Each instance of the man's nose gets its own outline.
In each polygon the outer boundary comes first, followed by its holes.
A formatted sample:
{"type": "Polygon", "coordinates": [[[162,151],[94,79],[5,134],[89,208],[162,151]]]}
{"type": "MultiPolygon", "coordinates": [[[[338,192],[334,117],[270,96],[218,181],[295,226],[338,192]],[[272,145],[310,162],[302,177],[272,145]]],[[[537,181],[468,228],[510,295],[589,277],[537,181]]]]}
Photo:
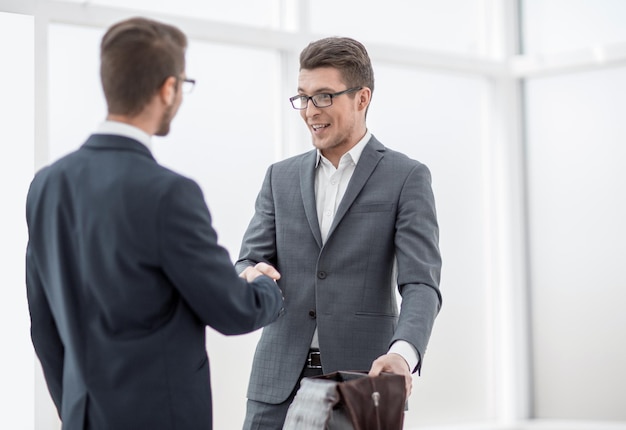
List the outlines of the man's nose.
{"type": "Polygon", "coordinates": [[[306,116],[312,116],[317,114],[321,110],[314,103],[312,99],[308,99],[307,101],[307,105],[305,111],[306,116]]]}

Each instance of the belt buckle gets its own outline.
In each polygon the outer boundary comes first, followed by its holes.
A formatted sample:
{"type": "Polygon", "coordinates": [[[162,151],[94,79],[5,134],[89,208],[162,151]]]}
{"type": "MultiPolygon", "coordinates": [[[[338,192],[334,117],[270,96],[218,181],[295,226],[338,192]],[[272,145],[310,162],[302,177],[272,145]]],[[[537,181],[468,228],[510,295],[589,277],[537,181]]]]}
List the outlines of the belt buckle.
{"type": "Polygon", "coordinates": [[[308,368],[317,369],[322,369],[320,357],[320,352],[318,351],[312,351],[308,354],[307,362],[307,366],[308,368]],[[321,364],[313,364],[313,357],[317,355],[317,361],[321,364]]]}

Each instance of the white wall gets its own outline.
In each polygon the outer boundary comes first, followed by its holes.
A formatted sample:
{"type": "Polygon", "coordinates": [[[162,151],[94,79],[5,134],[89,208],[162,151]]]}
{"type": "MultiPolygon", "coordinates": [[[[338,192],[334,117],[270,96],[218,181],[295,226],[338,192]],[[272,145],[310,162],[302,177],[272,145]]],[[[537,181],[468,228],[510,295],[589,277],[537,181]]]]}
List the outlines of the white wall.
{"type": "Polygon", "coordinates": [[[624,189],[626,182],[626,122],[623,117],[626,110],[626,67],[549,78],[533,79],[528,84],[528,132],[529,230],[531,244],[533,335],[536,397],[535,404],[537,417],[554,419],[564,416],[580,419],[626,421],[626,315],[624,311],[626,284],[626,226],[626,193],[624,189]]]}
{"type": "Polygon", "coordinates": [[[33,174],[34,158],[34,66],[33,62],[34,40],[32,17],[0,12],[0,52],[3,58],[0,70],[0,81],[3,85],[0,113],[2,152],[0,159],[0,195],[3,201],[0,213],[0,271],[3,281],[0,291],[0,337],[2,344],[0,359],[0,427],[6,427],[3,423],[10,423],[10,429],[33,429],[34,411],[35,362],[30,341],[29,320],[24,283],[24,265],[27,233],[24,215],[26,193],[33,174]]]}

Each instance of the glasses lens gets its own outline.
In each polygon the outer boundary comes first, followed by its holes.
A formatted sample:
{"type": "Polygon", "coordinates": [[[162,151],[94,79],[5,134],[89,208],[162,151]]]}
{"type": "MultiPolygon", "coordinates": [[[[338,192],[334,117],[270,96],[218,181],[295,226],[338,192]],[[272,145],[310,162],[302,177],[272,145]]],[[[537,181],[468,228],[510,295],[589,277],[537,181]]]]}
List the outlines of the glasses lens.
{"type": "Polygon", "coordinates": [[[308,100],[308,98],[304,96],[296,96],[292,98],[291,97],[291,102],[294,109],[306,109],[308,100]]]}
{"type": "Polygon", "coordinates": [[[191,93],[194,87],[195,82],[191,80],[183,80],[182,83],[182,91],[185,93],[191,93]]]}
{"type": "Polygon", "coordinates": [[[312,99],[316,107],[322,108],[323,107],[327,107],[332,105],[332,96],[329,94],[318,94],[314,96],[313,95],[312,99]]]}

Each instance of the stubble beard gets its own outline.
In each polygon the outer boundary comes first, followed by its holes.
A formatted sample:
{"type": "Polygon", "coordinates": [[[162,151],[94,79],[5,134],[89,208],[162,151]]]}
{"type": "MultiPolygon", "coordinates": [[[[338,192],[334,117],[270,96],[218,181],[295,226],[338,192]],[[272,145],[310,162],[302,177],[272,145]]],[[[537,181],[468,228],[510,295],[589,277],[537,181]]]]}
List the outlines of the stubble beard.
{"type": "Polygon", "coordinates": [[[166,110],[163,113],[160,123],[159,127],[154,135],[161,136],[165,136],[169,134],[172,117],[173,106],[168,106],[166,110]]]}

